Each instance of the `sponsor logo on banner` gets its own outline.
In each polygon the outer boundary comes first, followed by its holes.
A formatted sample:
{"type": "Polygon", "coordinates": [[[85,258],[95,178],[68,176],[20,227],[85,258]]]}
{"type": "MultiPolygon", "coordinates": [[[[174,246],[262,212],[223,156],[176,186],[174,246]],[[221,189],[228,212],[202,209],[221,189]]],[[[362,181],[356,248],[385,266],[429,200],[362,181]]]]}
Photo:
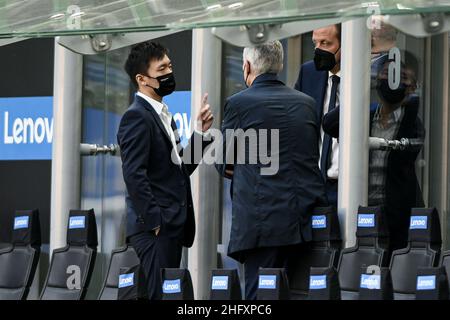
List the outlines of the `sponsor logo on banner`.
{"type": "Polygon", "coordinates": [[[227,290],[228,288],[228,276],[213,276],[212,281],[212,290],[227,290]]]}
{"type": "Polygon", "coordinates": [[[134,273],[129,273],[131,274],[121,274],[119,277],[119,283],[118,287],[121,288],[132,286],[134,285],[134,273]]]}
{"type": "Polygon", "coordinates": [[[312,216],[312,228],[315,229],[319,229],[326,228],[326,216],[324,215],[316,215],[312,216]]]}
{"type": "Polygon", "coordinates": [[[181,291],[181,283],[180,279],[175,279],[177,280],[165,280],[163,284],[163,293],[169,294],[180,293],[181,291]]]}
{"type": "Polygon", "coordinates": [[[432,290],[436,289],[436,276],[434,275],[430,276],[418,276],[417,279],[417,284],[416,289],[419,290],[432,290]]]}
{"type": "Polygon", "coordinates": [[[427,229],[427,223],[428,217],[426,216],[411,216],[410,221],[410,228],[411,230],[416,229],[427,229]]]}
{"type": "Polygon", "coordinates": [[[85,228],[85,216],[71,216],[69,222],[69,229],[80,229],[85,228]]]}
{"type": "Polygon", "coordinates": [[[378,291],[381,287],[381,276],[379,275],[374,275],[362,274],[361,277],[360,286],[361,288],[370,289],[378,289],[378,291]]]}
{"type": "Polygon", "coordinates": [[[52,153],[53,127],[53,97],[13,97],[9,98],[0,98],[0,160],[47,160],[51,159],[52,153]]]}
{"type": "Polygon", "coordinates": [[[365,228],[370,228],[375,227],[375,215],[373,214],[358,214],[358,227],[365,228]]]}
{"type": "Polygon", "coordinates": [[[310,278],[309,288],[313,290],[322,289],[323,289],[327,288],[326,277],[326,275],[311,275],[310,278]]]}
{"type": "Polygon", "coordinates": [[[263,289],[276,289],[276,285],[277,277],[276,275],[259,275],[258,288],[263,289]]]}
{"type": "Polygon", "coordinates": [[[14,230],[28,228],[29,224],[29,216],[21,216],[19,217],[15,217],[14,222],[14,230]]]}

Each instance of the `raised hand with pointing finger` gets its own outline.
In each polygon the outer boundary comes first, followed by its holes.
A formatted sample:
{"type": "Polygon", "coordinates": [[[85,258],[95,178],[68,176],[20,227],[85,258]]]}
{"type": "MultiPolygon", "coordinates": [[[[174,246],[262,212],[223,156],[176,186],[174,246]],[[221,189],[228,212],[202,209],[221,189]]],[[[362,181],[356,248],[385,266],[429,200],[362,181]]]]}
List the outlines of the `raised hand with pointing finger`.
{"type": "Polygon", "coordinates": [[[202,99],[201,108],[199,113],[197,117],[197,128],[203,132],[206,132],[211,126],[213,122],[214,118],[214,117],[211,110],[210,111],[210,106],[207,100],[208,98],[208,93],[205,93],[202,99]]]}

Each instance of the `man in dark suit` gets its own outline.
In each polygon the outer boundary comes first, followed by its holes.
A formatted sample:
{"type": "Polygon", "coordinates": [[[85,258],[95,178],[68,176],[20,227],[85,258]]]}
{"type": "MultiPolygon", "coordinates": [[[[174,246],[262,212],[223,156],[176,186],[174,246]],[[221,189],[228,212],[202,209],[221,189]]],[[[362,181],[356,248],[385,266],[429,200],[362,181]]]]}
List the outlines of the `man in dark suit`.
{"type": "MultiPolygon", "coordinates": [[[[398,140],[406,138],[414,142],[407,150],[370,150],[369,157],[369,181],[368,204],[372,206],[380,206],[386,215],[390,236],[390,251],[406,247],[408,239],[409,222],[411,208],[425,206],[416,173],[415,162],[422,148],[425,135],[424,127],[418,115],[420,102],[418,96],[414,94],[417,87],[417,79],[418,63],[414,56],[406,51],[402,51],[401,55],[404,61],[401,65],[401,82],[397,89],[390,88],[388,80],[388,72],[389,64],[393,63],[386,54],[379,62],[379,67],[374,85],[377,91],[378,99],[377,107],[370,114],[370,136],[391,140],[398,140]]],[[[339,138],[339,107],[324,115],[323,122],[323,129],[333,137],[339,138]]]]}
{"type": "Polygon", "coordinates": [[[338,169],[339,149],[337,140],[323,132],[321,122],[323,115],[334,108],[339,105],[340,60],[341,34],[341,25],[337,24],[314,30],[312,38],[315,48],[315,55],[313,61],[309,61],[302,65],[294,88],[314,98],[316,103],[315,108],[317,116],[317,124],[320,129],[319,141],[320,159],[320,168],[326,188],[327,195],[330,205],[337,207],[338,177],[338,169]]]}
{"type": "Polygon", "coordinates": [[[215,165],[221,175],[232,179],[232,222],[228,255],[245,265],[246,299],[251,300],[256,298],[259,268],[286,268],[289,274],[290,259],[299,257],[301,244],[311,240],[311,212],[316,205],[327,205],[325,190],[318,165],[319,155],[318,145],[319,131],[315,102],[311,97],[285,86],[276,76],[282,70],[283,56],[283,49],[280,41],[274,41],[252,48],[245,48],[243,69],[245,82],[249,88],[227,99],[224,109],[222,128],[225,161],[215,165]],[[271,162],[265,161],[261,150],[266,150],[271,162]],[[247,144],[245,136],[254,136],[247,144]],[[240,132],[231,136],[230,132],[240,132]],[[266,132],[268,139],[263,137],[266,132]]]}
{"type": "MultiPolygon", "coordinates": [[[[127,239],[135,249],[140,259],[148,284],[149,299],[160,299],[162,289],[160,268],[178,268],[181,260],[182,246],[190,247],[193,243],[195,232],[194,214],[189,177],[198,165],[189,158],[189,164],[184,164],[183,150],[177,151],[180,141],[173,118],[162,98],[175,90],[175,81],[170,60],[166,49],[157,43],[145,42],[133,47],[125,64],[125,68],[131,80],[138,90],[134,100],[121,119],[117,137],[121,152],[123,175],[128,193],[126,198],[127,208],[127,239]]],[[[190,139],[189,147],[194,150],[193,144],[202,143],[202,152],[207,143],[201,134],[209,129],[213,121],[213,117],[205,95],[197,120],[201,127],[196,129],[203,132],[194,132],[190,139]]]]}

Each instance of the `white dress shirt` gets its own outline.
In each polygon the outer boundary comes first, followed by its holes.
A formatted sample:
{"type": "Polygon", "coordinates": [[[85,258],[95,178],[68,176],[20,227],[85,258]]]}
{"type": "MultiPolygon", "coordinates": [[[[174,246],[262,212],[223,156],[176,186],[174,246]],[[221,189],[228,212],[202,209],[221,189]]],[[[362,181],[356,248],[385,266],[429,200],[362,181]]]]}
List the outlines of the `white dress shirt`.
{"type": "MultiPolygon", "coordinates": [[[[338,179],[338,171],[339,149],[339,145],[337,139],[332,138],[332,143],[330,159],[330,166],[327,171],[327,177],[330,179],[338,179]]],[[[328,112],[332,83],[332,77],[334,74],[329,70],[328,77],[328,82],[324,99],[323,114],[324,115],[328,112]]],[[[319,153],[320,151],[319,165],[320,167],[320,161],[322,150],[322,144],[323,142],[324,132],[321,124],[320,131],[321,138],[319,144],[319,153]]],[[[339,102],[340,90],[338,85],[336,95],[336,103],[335,107],[339,107],[339,102]]],[[[335,74],[340,77],[340,70],[335,74]]]]}
{"type": "MultiPolygon", "coordinates": [[[[177,150],[176,141],[175,135],[171,126],[172,114],[168,110],[167,105],[152,98],[138,91],[136,94],[144,99],[152,106],[159,116],[171,140],[173,149],[171,150],[177,150]]],[[[178,152],[173,152],[175,155],[174,161],[177,165],[181,166],[182,162],[178,152]]]]}

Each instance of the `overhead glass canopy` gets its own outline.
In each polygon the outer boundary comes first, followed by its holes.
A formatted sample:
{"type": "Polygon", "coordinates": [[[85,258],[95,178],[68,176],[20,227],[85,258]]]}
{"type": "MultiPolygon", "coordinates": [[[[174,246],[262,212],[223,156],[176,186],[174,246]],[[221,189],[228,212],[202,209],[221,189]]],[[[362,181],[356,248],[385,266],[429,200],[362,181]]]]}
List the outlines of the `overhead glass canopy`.
{"type": "Polygon", "coordinates": [[[390,0],[368,1],[345,0],[219,0],[75,0],[0,0],[0,38],[19,37],[35,37],[78,34],[117,33],[143,31],[153,31],[173,29],[186,29],[274,22],[286,22],[302,20],[360,16],[375,14],[388,14],[392,15],[426,13],[450,13],[450,0],[390,0]]]}

